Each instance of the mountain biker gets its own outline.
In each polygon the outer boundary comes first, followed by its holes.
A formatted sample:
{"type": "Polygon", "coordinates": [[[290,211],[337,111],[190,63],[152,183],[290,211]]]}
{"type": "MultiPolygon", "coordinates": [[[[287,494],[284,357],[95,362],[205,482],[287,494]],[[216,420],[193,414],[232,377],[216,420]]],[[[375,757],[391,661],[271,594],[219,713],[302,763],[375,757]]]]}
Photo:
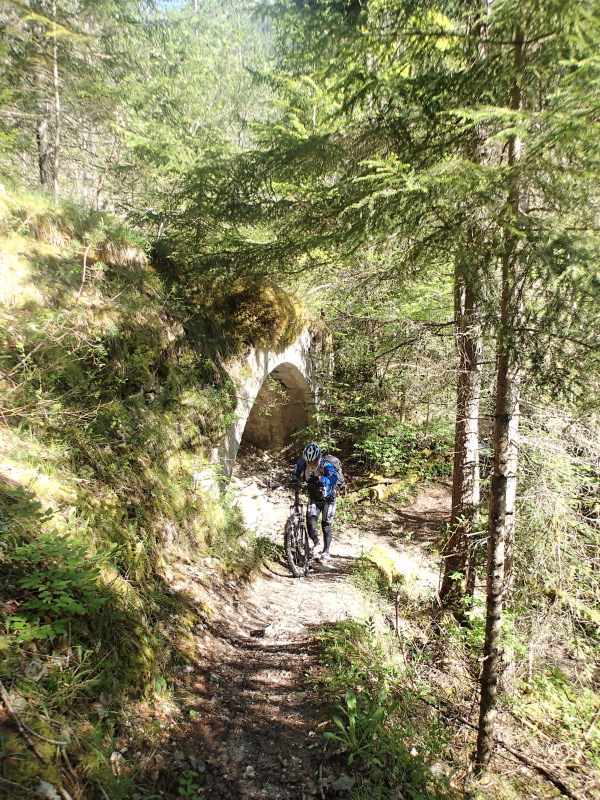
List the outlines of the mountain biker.
{"type": "Polygon", "coordinates": [[[322,457],[321,449],[318,444],[313,442],[307,445],[304,449],[302,458],[298,461],[294,470],[293,484],[297,484],[301,479],[307,482],[309,501],[306,514],[308,533],[315,547],[319,544],[317,529],[318,517],[322,514],[321,523],[323,534],[323,548],[319,556],[321,563],[327,563],[331,557],[329,552],[332,536],[332,523],[336,506],[336,497],[335,486],[337,482],[337,474],[333,465],[322,457]]]}

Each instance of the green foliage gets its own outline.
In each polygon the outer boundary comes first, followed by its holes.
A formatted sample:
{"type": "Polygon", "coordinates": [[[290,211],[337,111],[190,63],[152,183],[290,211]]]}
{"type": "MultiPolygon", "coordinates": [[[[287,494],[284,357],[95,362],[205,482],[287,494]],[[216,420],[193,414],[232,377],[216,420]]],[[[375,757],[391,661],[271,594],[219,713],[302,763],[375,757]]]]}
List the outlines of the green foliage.
{"type": "Polygon", "coordinates": [[[555,666],[544,675],[537,676],[523,687],[523,691],[519,695],[511,704],[511,710],[520,718],[541,728],[550,736],[557,736],[572,743],[578,750],[582,748],[596,769],[600,769],[600,735],[593,723],[598,706],[598,692],[575,682],[559,668],[555,666]]]}
{"type": "Polygon", "coordinates": [[[6,634],[18,642],[47,638],[53,640],[59,635],[66,635],[71,622],[79,616],[97,612],[104,601],[99,595],[99,556],[90,557],[87,546],[55,531],[39,534],[39,529],[54,518],[55,510],[42,508],[42,504],[21,487],[6,486],[1,489],[5,534],[4,545],[0,557],[0,590],[5,597],[14,598],[18,603],[18,612],[4,615],[3,621],[6,634]]]}
{"type": "Polygon", "coordinates": [[[349,752],[348,763],[351,764],[357,755],[361,755],[372,764],[379,765],[379,759],[371,753],[375,748],[375,738],[385,725],[387,717],[398,708],[398,702],[389,702],[387,690],[383,687],[379,691],[376,699],[372,696],[356,695],[352,688],[346,691],[344,704],[337,704],[336,708],[344,715],[345,721],[335,714],[332,719],[339,732],[325,731],[324,736],[342,743],[349,752]]]}
{"type": "Polygon", "coordinates": [[[366,465],[372,468],[381,469],[383,474],[393,474],[398,471],[400,466],[408,461],[411,454],[415,452],[418,446],[418,433],[408,425],[393,418],[378,415],[369,419],[369,431],[359,444],[357,448],[366,465]]]}
{"type": "MultiPolygon", "coordinates": [[[[483,598],[473,598],[466,597],[462,599],[466,608],[464,615],[469,623],[457,629],[461,639],[473,657],[477,658],[482,650],[485,639],[485,607],[483,598]]],[[[511,658],[520,661],[528,652],[526,637],[519,630],[519,623],[523,612],[505,610],[502,616],[500,635],[501,646],[511,653],[511,658]]]]}
{"type": "Polygon", "coordinates": [[[203,156],[205,149],[213,153],[248,145],[253,120],[264,110],[263,102],[271,95],[267,85],[258,85],[253,73],[268,60],[269,36],[264,26],[252,18],[252,3],[210,0],[195,5],[178,3],[147,4],[138,0],[99,0],[92,4],[80,0],[52,5],[44,2],[8,0],[0,12],[0,103],[4,114],[0,129],[0,146],[5,154],[4,177],[33,189],[40,183],[39,154],[42,143],[36,139],[35,119],[47,138],[47,157],[42,182],[47,190],[53,189],[56,166],[60,194],[96,208],[115,207],[159,236],[177,211],[172,189],[180,183],[181,172],[203,156]]]}
{"type": "MultiPolygon", "coordinates": [[[[70,623],[79,616],[91,615],[99,611],[106,598],[99,596],[100,565],[105,557],[98,554],[90,555],[88,545],[60,535],[55,531],[42,533],[36,540],[16,547],[13,556],[6,558],[11,584],[18,590],[24,590],[16,596],[30,598],[19,604],[19,613],[10,615],[5,621],[7,633],[15,633],[19,641],[48,637],[53,640],[58,635],[67,635],[70,623]],[[47,620],[44,624],[40,624],[40,619],[47,620]]],[[[110,557],[110,550],[105,556],[110,557]]]]}
{"type": "MultiPolygon", "coordinates": [[[[325,736],[343,745],[349,752],[349,762],[358,764],[380,788],[382,798],[389,798],[393,789],[400,789],[405,796],[440,800],[452,795],[445,779],[435,776],[428,768],[429,763],[440,756],[448,733],[420,707],[418,692],[410,688],[400,665],[403,661],[396,640],[379,633],[372,621],[367,623],[349,622],[339,623],[319,632],[322,667],[315,680],[325,699],[334,706],[331,717],[335,730],[326,732],[325,736]]],[[[352,796],[364,797],[357,787],[352,796]]]]}
{"type": "Polygon", "coordinates": [[[184,797],[197,797],[199,792],[200,786],[195,782],[198,777],[198,773],[193,770],[184,770],[179,776],[178,795],[184,797]]]}
{"type": "Polygon", "coordinates": [[[368,469],[383,475],[399,475],[414,472],[424,477],[448,473],[449,462],[445,455],[454,449],[450,441],[454,406],[454,373],[451,355],[453,343],[445,335],[445,322],[451,303],[447,278],[431,276],[431,282],[397,287],[392,279],[384,278],[366,293],[356,292],[356,283],[375,281],[379,262],[366,259],[358,267],[346,269],[343,279],[337,282],[335,295],[322,298],[327,326],[332,336],[335,352],[335,373],[330,385],[328,408],[321,426],[324,434],[334,441],[334,446],[368,469]]]}
{"type": "Polygon", "coordinates": [[[566,613],[569,624],[595,637],[600,620],[597,615],[596,596],[600,525],[597,505],[598,491],[598,477],[595,465],[600,437],[597,416],[554,405],[541,408],[532,404],[523,426],[523,449],[525,460],[521,483],[517,536],[520,546],[517,552],[515,604],[531,606],[532,616],[545,609],[560,620],[566,613]]]}

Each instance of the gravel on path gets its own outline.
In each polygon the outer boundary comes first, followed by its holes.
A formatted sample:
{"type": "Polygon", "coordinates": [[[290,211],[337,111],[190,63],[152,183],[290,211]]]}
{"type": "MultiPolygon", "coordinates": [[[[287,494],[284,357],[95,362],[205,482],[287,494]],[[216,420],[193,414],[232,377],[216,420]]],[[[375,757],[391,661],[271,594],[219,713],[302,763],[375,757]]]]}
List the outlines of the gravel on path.
{"type": "MultiPolygon", "coordinates": [[[[335,522],[331,562],[324,566],[317,563],[306,578],[293,578],[283,563],[262,568],[249,584],[241,585],[220,577],[207,558],[201,568],[204,578],[198,582],[199,567],[181,564],[182,586],[198,606],[212,611],[194,633],[197,663],[182,676],[179,689],[186,692],[191,717],[173,736],[181,766],[196,771],[203,797],[212,800],[248,800],[261,797],[270,800],[307,800],[313,797],[349,797],[345,788],[352,782],[344,778],[345,762],[331,757],[325,747],[319,703],[307,677],[318,656],[314,633],[322,625],[342,620],[367,620],[373,610],[349,579],[353,561],[372,547],[384,545],[395,551],[409,580],[429,595],[437,590],[438,573],[422,546],[435,535],[449,508],[449,488],[435,483],[399,512],[373,515],[359,526],[335,522]]],[[[290,493],[283,489],[287,470],[255,453],[243,462],[232,482],[248,498],[266,498],[269,508],[257,511],[253,523],[262,534],[280,543],[285,519],[289,513],[290,493]]]]}

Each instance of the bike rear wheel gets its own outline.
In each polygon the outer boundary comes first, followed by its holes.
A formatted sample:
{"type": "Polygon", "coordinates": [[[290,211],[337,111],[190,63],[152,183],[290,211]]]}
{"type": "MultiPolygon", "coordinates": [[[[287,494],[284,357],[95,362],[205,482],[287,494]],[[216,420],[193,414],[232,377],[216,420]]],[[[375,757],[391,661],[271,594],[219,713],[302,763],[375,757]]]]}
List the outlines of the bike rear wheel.
{"type": "Polygon", "coordinates": [[[284,536],[284,549],[287,562],[292,574],[296,577],[304,577],[309,571],[311,550],[307,531],[305,526],[293,515],[286,521],[284,536]]]}

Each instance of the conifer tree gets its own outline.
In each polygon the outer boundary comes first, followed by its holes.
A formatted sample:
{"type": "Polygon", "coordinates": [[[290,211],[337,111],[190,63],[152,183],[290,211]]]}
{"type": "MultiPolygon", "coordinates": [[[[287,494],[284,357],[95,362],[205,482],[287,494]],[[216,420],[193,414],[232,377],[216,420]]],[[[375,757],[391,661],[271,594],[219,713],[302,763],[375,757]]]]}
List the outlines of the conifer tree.
{"type": "Polygon", "coordinates": [[[501,4],[490,15],[489,36],[497,41],[498,62],[503,66],[505,109],[492,112],[504,125],[505,156],[499,165],[506,193],[500,213],[500,298],[494,419],[494,464],[489,507],[487,613],[476,763],[483,768],[490,759],[493,746],[494,709],[502,656],[500,634],[503,607],[512,579],[519,453],[518,428],[521,387],[531,355],[531,375],[539,365],[540,342],[544,341],[551,353],[568,344],[575,330],[580,346],[591,346],[590,329],[596,326],[599,313],[592,308],[594,292],[589,282],[597,255],[597,212],[593,200],[600,186],[594,177],[600,163],[592,131],[598,128],[598,106],[589,100],[599,74],[594,52],[600,36],[600,13],[589,3],[570,5],[558,1],[541,7],[537,3],[501,4]],[[557,274],[569,285],[571,297],[566,307],[556,285],[557,274]],[[557,317],[566,328],[557,330],[557,317]],[[538,341],[529,348],[532,333],[538,341]]]}
{"type": "Polygon", "coordinates": [[[22,158],[14,161],[14,166],[25,163],[25,169],[19,168],[22,177],[30,180],[36,170],[42,187],[58,194],[61,173],[65,171],[65,182],[70,184],[68,194],[75,195],[73,184],[80,183],[95,154],[98,136],[110,138],[108,129],[119,102],[115,82],[128,60],[124,44],[141,4],[138,0],[101,0],[94,4],[73,0],[10,0],[0,12],[1,33],[5,48],[0,64],[0,76],[11,94],[0,112],[7,128],[17,134],[22,158]]]}
{"type": "MultiPolygon", "coordinates": [[[[593,346],[598,316],[595,268],[598,252],[599,147],[598,78],[599,8],[591,0],[534,2],[506,0],[486,5],[474,22],[472,5],[426,1],[407,5],[396,0],[346,5],[319,0],[305,7],[283,2],[275,5],[291,55],[286,63],[292,80],[312,64],[311,80],[331,91],[333,111],[321,128],[274,130],[268,148],[242,161],[239,172],[203,173],[202,210],[208,207],[204,190],[210,182],[213,207],[225,209],[226,239],[197,239],[204,251],[196,263],[202,268],[255,271],[297,269],[300,250],[322,260],[343,250],[346,261],[363,247],[381,254],[381,276],[406,275],[426,265],[456,264],[457,294],[472,292],[458,314],[469,308],[469,325],[485,324],[497,343],[492,485],[489,520],[487,623],[477,762],[483,768],[491,755],[495,698],[501,669],[500,632],[502,610],[511,581],[518,466],[518,422],[520,387],[525,378],[555,389],[578,380],[574,353],[593,346]],[[486,27],[485,58],[479,57],[477,27],[486,27]],[[259,217],[270,221],[257,238],[259,217]],[[486,300],[474,315],[475,299],[486,300]]],[[[476,472],[459,478],[463,486],[476,484],[476,472]]],[[[466,533],[454,550],[462,558],[466,533]]],[[[465,456],[459,468],[473,469],[465,456]]]]}

